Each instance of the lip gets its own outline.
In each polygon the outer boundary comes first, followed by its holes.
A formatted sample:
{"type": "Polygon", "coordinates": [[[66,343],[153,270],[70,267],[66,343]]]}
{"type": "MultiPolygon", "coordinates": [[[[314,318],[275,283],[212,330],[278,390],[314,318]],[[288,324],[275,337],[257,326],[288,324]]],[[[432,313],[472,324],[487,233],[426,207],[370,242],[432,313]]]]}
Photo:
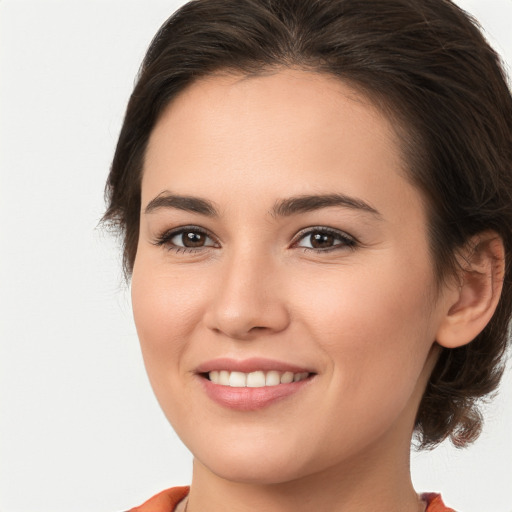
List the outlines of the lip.
{"type": "Polygon", "coordinates": [[[200,364],[196,369],[196,373],[207,373],[211,371],[219,371],[223,370],[232,371],[237,371],[247,373],[258,371],[273,371],[299,373],[307,372],[310,373],[316,373],[311,369],[281,361],[262,358],[252,358],[241,360],[237,360],[230,358],[218,358],[200,364]]]}
{"type": "Polygon", "coordinates": [[[280,361],[260,358],[254,358],[242,360],[236,360],[228,358],[219,358],[200,364],[196,370],[198,379],[200,379],[203,389],[208,397],[215,402],[225,408],[240,411],[254,411],[263,409],[275,403],[298,393],[310,384],[316,373],[303,367],[280,361]],[[260,370],[298,373],[307,372],[311,374],[307,379],[291,383],[255,388],[246,387],[240,388],[215,384],[204,376],[207,372],[220,370],[235,371],[246,373],[260,370]]]}

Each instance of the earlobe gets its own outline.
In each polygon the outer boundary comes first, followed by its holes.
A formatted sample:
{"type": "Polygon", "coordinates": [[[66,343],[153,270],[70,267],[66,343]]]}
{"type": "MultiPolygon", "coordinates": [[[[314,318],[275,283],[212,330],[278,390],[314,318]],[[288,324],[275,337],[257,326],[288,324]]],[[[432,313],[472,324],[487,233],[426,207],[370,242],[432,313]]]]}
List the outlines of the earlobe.
{"type": "Polygon", "coordinates": [[[505,270],[504,247],[501,237],[494,232],[485,232],[477,235],[470,240],[460,257],[459,286],[451,289],[447,296],[446,311],[438,330],[436,340],[438,344],[446,348],[456,348],[469,343],[483,330],[494,314],[501,295],[505,270]]]}

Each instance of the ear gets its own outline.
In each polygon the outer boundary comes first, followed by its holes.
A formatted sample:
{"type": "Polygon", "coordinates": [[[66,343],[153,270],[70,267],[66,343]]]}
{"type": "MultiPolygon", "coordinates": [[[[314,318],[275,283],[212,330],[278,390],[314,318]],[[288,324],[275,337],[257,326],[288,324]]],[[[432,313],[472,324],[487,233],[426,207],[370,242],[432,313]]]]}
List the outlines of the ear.
{"type": "Polygon", "coordinates": [[[459,256],[460,270],[458,274],[458,286],[453,287],[446,295],[446,311],[438,330],[436,340],[439,345],[448,348],[455,348],[470,343],[486,326],[495,312],[502,290],[505,271],[505,254],[503,241],[496,232],[487,231],[473,236],[459,256]]]}

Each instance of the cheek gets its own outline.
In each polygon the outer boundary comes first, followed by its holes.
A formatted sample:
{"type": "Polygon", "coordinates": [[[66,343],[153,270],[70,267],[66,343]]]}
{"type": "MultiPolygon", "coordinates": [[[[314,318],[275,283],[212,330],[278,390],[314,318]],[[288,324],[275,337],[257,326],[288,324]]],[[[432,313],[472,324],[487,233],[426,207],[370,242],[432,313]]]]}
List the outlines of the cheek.
{"type": "Polygon", "coordinates": [[[367,402],[369,396],[383,398],[383,390],[395,388],[397,392],[388,396],[395,396],[398,402],[409,397],[420,375],[435,337],[435,323],[430,315],[431,303],[428,291],[432,284],[428,266],[409,267],[407,272],[403,272],[404,267],[382,261],[375,271],[358,272],[347,269],[332,273],[323,280],[316,278],[314,290],[307,285],[296,291],[296,297],[304,297],[302,313],[296,316],[306,319],[305,326],[329,359],[334,378],[346,392],[344,396],[358,397],[360,404],[367,402]],[[305,299],[312,296],[316,297],[314,301],[305,299]]]}
{"type": "Polygon", "coordinates": [[[191,333],[197,326],[201,308],[200,299],[202,295],[193,282],[189,282],[177,273],[172,273],[163,266],[160,268],[152,262],[146,260],[143,252],[135,262],[132,278],[131,293],[134,318],[143,355],[149,376],[152,381],[154,375],[165,371],[169,364],[179,364],[181,354],[191,333]]]}
{"type": "Polygon", "coordinates": [[[201,312],[204,308],[200,298],[205,296],[198,287],[198,280],[188,279],[185,272],[170,272],[168,266],[160,265],[140,251],[137,256],[133,271],[131,291],[133,312],[146,372],[156,397],[169,422],[175,426],[188,421],[189,406],[180,399],[184,388],[190,384],[190,375],[185,363],[189,343],[200,323],[201,312]]]}
{"type": "Polygon", "coordinates": [[[373,269],[350,267],[334,268],[330,271],[310,272],[307,278],[294,276],[295,289],[291,291],[302,312],[297,313],[297,317],[306,317],[320,330],[330,339],[339,337],[343,339],[354,339],[354,343],[365,343],[374,344],[377,340],[385,338],[391,343],[400,341],[383,334],[394,332],[400,339],[409,331],[417,332],[420,328],[418,321],[423,324],[428,320],[431,303],[429,290],[432,286],[430,273],[423,267],[403,266],[382,260],[373,269]]]}

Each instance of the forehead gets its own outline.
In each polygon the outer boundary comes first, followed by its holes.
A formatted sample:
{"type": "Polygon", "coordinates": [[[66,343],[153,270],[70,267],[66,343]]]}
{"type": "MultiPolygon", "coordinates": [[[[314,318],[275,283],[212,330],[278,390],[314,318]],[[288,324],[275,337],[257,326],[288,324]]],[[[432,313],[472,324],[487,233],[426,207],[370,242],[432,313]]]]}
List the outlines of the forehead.
{"type": "Polygon", "coordinates": [[[381,142],[398,147],[398,141],[391,122],[381,113],[365,95],[338,79],[330,75],[296,69],[286,69],[275,73],[253,76],[226,74],[213,75],[196,81],[179,93],[164,110],[150,138],[148,153],[150,159],[153,147],[164,135],[167,144],[172,143],[168,135],[180,136],[180,143],[200,141],[211,146],[222,141],[232,141],[249,143],[263,139],[276,141],[266,149],[269,150],[282,142],[286,136],[314,136],[314,140],[321,139],[356,137],[363,131],[375,139],[379,138],[381,142]],[[357,123],[350,122],[357,117],[357,123]]]}
{"type": "Polygon", "coordinates": [[[403,196],[405,166],[396,134],[390,121],[362,94],[338,79],[328,75],[292,69],[261,76],[218,75],[197,81],[180,93],[163,112],[151,135],[145,158],[142,191],[144,203],[170,187],[173,192],[206,196],[214,200],[233,201],[234,193],[266,196],[270,193],[280,197],[316,192],[335,192],[372,196],[372,190],[386,192],[392,200],[403,196]]]}

